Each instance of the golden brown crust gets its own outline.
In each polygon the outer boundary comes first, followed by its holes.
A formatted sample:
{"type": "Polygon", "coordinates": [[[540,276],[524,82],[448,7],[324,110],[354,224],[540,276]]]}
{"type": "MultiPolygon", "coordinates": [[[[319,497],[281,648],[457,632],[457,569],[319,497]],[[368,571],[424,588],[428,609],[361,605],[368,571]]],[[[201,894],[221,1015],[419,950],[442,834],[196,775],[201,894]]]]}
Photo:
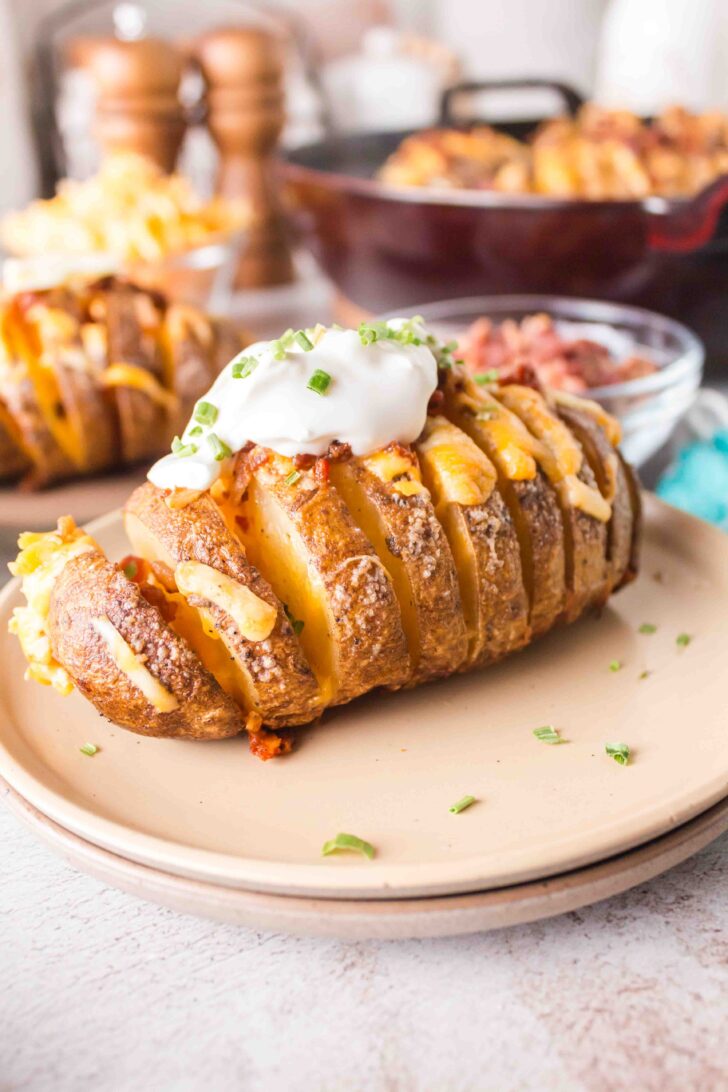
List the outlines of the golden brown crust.
{"type": "MultiPolygon", "coordinates": [[[[248,588],[258,597],[276,608],[277,617],[274,629],[264,641],[250,641],[241,634],[231,616],[214,603],[193,597],[188,600],[194,606],[202,606],[211,617],[227,648],[246,677],[254,708],[268,726],[291,725],[311,721],[321,712],[321,700],[313,674],[304,657],[281,604],[267,583],[247,559],[240,543],[230,531],[211,497],[205,494],[182,508],[171,508],[165,503],[163,493],[150,483],[145,483],[134,492],[127,503],[125,513],[129,537],[136,543],[131,521],[135,518],[161,546],[171,567],[181,562],[195,561],[213,568],[248,588]]],[[[146,557],[149,552],[142,549],[137,551],[146,557]]]]}
{"type": "Polygon", "coordinates": [[[12,417],[31,465],[24,479],[24,485],[30,488],[38,488],[71,476],[75,473],[75,467],[61,449],[51,432],[41,411],[30,379],[15,370],[13,375],[6,375],[0,379],[0,395],[7,410],[12,417]]]}
{"type": "Polygon", "coordinates": [[[98,552],[89,552],[69,561],[56,582],[51,598],[49,626],[53,656],[65,667],[79,691],[92,701],[101,714],[123,727],[143,735],[202,740],[220,739],[238,734],[244,726],[242,713],[205,669],[185,642],[164,623],[157,609],[146,601],[135,584],[98,552]],[[160,713],[116,663],[94,623],[106,617],[152,675],[177,700],[176,708],[160,713]]]}
{"type": "MultiPolygon", "coordinates": [[[[329,644],[334,691],[328,703],[341,704],[377,686],[402,686],[409,675],[409,659],[395,594],[389,577],[368,541],[353,521],[341,497],[331,485],[319,482],[310,471],[303,470],[294,484],[287,484],[288,459],[271,458],[256,467],[255,450],[247,456],[251,479],[241,511],[244,522],[240,531],[250,557],[283,600],[285,595],[277,586],[282,574],[271,569],[273,550],[282,543],[268,517],[281,518],[292,534],[286,545],[291,565],[300,561],[314,582],[308,594],[317,595],[325,613],[327,633],[320,638],[329,644]]],[[[306,643],[313,636],[309,626],[300,635],[309,659],[306,643]]]]}
{"type": "Polygon", "coordinates": [[[0,384],[0,481],[8,481],[16,479],[30,469],[30,462],[22,447],[18,430],[2,401],[2,384],[0,384]]]}
{"type": "Polygon", "coordinates": [[[633,516],[629,482],[623,462],[597,421],[587,411],[571,406],[558,405],[558,414],[579,440],[581,444],[602,495],[611,505],[612,513],[607,530],[607,577],[610,591],[621,586],[629,569],[632,546],[633,516]]]}
{"type": "Polygon", "coordinates": [[[369,469],[362,460],[353,459],[332,467],[332,479],[342,495],[353,518],[374,548],[391,578],[397,594],[412,663],[408,685],[450,674],[458,670],[466,658],[468,643],[457,575],[450,547],[426,489],[407,495],[398,491],[399,481],[384,481],[369,469]]]}

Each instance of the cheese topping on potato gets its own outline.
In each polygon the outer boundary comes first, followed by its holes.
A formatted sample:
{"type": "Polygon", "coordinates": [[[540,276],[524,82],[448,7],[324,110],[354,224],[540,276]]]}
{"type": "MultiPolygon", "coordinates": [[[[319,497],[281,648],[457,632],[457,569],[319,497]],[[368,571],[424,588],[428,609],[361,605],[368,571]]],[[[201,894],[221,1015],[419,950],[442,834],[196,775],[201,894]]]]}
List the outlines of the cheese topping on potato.
{"type": "Polygon", "coordinates": [[[153,675],[107,617],[104,616],[93,620],[93,627],[106,644],[109,652],[117,667],[160,713],[171,712],[178,708],[177,698],[153,675]]]}
{"type": "Polygon", "coordinates": [[[219,476],[224,461],[249,441],[291,458],[298,455],[324,456],[333,440],[349,445],[354,456],[367,456],[394,442],[406,445],[415,441],[425,425],[428,402],[437,386],[437,362],[424,329],[413,319],[373,324],[371,341],[364,327],[359,331],[320,327],[307,331],[289,332],[279,340],[250,346],[224,369],[193,415],[183,435],[173,446],[173,452],[156,463],[147,476],[159,488],[208,490],[219,476]]]}
{"type": "Polygon", "coordinates": [[[207,600],[227,613],[233,620],[242,636],[251,641],[262,641],[269,637],[275,625],[278,613],[276,607],[264,601],[246,586],[205,564],[193,561],[186,561],[178,564],[175,569],[175,583],[184,596],[195,595],[207,600]]]}

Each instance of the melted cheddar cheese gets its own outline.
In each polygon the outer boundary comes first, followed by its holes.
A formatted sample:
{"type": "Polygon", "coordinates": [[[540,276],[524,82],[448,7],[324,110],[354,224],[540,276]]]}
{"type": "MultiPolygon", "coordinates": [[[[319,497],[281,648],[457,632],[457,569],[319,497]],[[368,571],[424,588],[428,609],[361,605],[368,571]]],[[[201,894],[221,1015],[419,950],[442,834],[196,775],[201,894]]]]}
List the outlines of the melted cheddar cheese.
{"type": "Polygon", "coordinates": [[[112,659],[119,670],[144,696],[159,714],[171,712],[178,708],[178,700],[149,670],[144,663],[106,616],[92,620],[92,626],[104,642],[112,659]]]}
{"type": "Polygon", "coordinates": [[[222,610],[231,617],[242,636],[253,642],[263,641],[271,634],[277,619],[277,608],[260,598],[246,586],[207,565],[194,561],[179,562],[175,569],[175,581],[179,590],[184,596],[195,595],[208,601],[222,610]]]}

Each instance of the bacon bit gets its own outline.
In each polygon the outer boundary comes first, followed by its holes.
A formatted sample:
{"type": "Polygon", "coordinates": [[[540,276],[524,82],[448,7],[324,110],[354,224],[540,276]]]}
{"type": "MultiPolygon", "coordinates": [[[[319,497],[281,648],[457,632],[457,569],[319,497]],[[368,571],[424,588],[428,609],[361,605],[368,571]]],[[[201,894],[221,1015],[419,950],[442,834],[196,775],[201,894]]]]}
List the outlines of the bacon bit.
{"type": "Polygon", "coordinates": [[[501,370],[498,379],[499,386],[504,386],[514,384],[529,387],[537,391],[542,392],[542,386],[535,368],[530,364],[524,360],[520,360],[508,365],[501,370]]]}
{"type": "Polygon", "coordinates": [[[325,456],[316,460],[313,473],[315,479],[320,486],[328,486],[330,477],[330,465],[329,461],[325,456]]]}
{"type": "Polygon", "coordinates": [[[444,393],[441,389],[437,389],[432,395],[428,404],[428,415],[436,415],[440,413],[444,405],[444,393]]]}
{"type": "Polygon", "coordinates": [[[140,592],[147,602],[158,610],[166,622],[170,622],[174,620],[177,612],[177,605],[169,599],[162,588],[156,585],[145,583],[139,585],[140,592]]]}
{"type": "Polygon", "coordinates": [[[312,468],[317,460],[315,456],[307,454],[299,454],[293,457],[294,467],[299,470],[308,470],[312,468]]]}
{"type": "Polygon", "coordinates": [[[236,524],[240,527],[243,532],[247,532],[249,529],[249,520],[244,516],[240,515],[236,515],[235,520],[236,524]]]}
{"type": "Polygon", "coordinates": [[[173,571],[169,565],[161,561],[152,561],[149,565],[151,571],[156,579],[167,591],[172,592],[178,591],[173,571]]]}
{"type": "Polygon", "coordinates": [[[250,751],[256,757],[264,761],[289,753],[293,746],[293,738],[289,736],[284,737],[262,728],[262,719],[259,713],[252,711],[247,714],[245,727],[248,734],[250,751]]]}
{"type": "Polygon", "coordinates": [[[327,457],[330,462],[339,463],[350,460],[352,456],[351,446],[347,443],[335,440],[330,443],[327,453],[327,457]]]}

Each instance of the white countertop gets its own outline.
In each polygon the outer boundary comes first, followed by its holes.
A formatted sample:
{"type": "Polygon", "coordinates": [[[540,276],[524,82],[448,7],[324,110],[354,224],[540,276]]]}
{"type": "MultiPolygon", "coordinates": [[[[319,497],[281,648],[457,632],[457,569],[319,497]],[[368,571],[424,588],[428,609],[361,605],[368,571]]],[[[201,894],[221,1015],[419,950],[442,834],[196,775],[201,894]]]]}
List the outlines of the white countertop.
{"type": "Polygon", "coordinates": [[[145,1090],[333,1092],[364,1089],[421,1092],[481,1090],[557,1092],[719,1092],[728,1088],[726,1029],[728,1022],[728,835],[660,878],[599,905],[549,921],[488,934],[437,941],[347,943],[269,935],[181,916],[110,889],[66,866],[0,806],[0,1090],[126,1092],[145,1090]]]}

